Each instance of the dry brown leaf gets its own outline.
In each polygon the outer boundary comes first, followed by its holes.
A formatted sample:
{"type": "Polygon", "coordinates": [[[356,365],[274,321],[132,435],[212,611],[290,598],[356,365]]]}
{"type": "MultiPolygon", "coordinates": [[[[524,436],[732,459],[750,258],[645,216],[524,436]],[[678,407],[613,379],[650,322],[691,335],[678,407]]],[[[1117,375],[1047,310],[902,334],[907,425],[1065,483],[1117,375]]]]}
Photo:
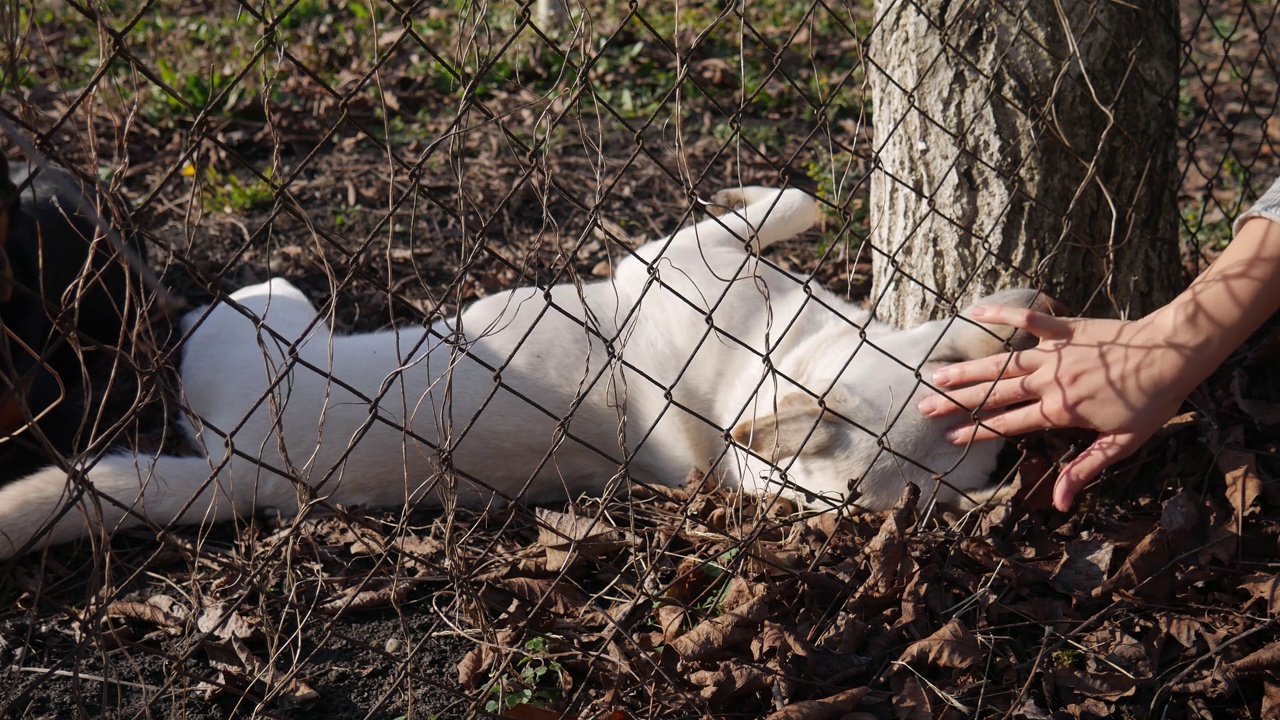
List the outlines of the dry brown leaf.
{"type": "Polygon", "coordinates": [[[1237,524],[1233,510],[1229,511],[1221,506],[1209,505],[1204,523],[1207,528],[1207,540],[1194,534],[1187,534],[1186,539],[1194,541],[1199,546],[1196,550],[1196,561],[1202,565],[1208,565],[1214,562],[1229,564],[1234,562],[1240,541],[1237,524]]]}
{"type": "Polygon", "coordinates": [[[626,546],[624,535],[611,525],[602,517],[586,517],[538,507],[537,511],[538,527],[538,543],[545,549],[547,569],[552,572],[558,572],[565,568],[574,554],[588,558],[598,558],[626,546]]]}
{"type": "Polygon", "coordinates": [[[1203,673],[1196,679],[1173,684],[1170,688],[1173,693],[1195,695],[1210,698],[1219,699],[1225,697],[1234,692],[1235,688],[1235,682],[1223,672],[1216,668],[1211,671],[1203,673]]]}
{"type": "Polygon", "coordinates": [[[1175,576],[1170,565],[1175,555],[1171,545],[1169,532],[1158,524],[1128,555],[1117,572],[1093,592],[1094,598],[1121,591],[1131,592],[1152,602],[1165,604],[1173,597],[1175,576]]]}
{"type": "Polygon", "coordinates": [[[1080,702],[1067,705],[1064,715],[1082,720],[1092,720],[1096,718],[1114,718],[1117,714],[1115,705],[1095,698],[1086,698],[1080,702]]]}
{"type": "Polygon", "coordinates": [[[1262,600],[1267,610],[1268,614],[1274,616],[1280,613],[1280,575],[1254,575],[1242,579],[1239,584],[1239,588],[1250,594],[1252,600],[1262,600]]]}
{"type": "MultiPolygon", "coordinates": [[[[1124,672],[1140,678],[1150,678],[1155,672],[1153,658],[1159,654],[1152,642],[1137,639],[1118,624],[1105,623],[1080,637],[1079,641],[1082,646],[1090,649],[1090,654],[1104,659],[1106,666],[1122,668],[1124,672]]],[[[1089,670],[1107,669],[1107,667],[1086,664],[1089,670]]]]}
{"type": "Polygon", "coordinates": [[[320,699],[320,694],[304,682],[295,678],[291,678],[286,681],[286,686],[276,694],[281,704],[286,707],[301,707],[311,705],[320,699]]]}
{"type": "Polygon", "coordinates": [[[837,537],[845,525],[843,512],[829,511],[805,518],[805,525],[813,532],[817,533],[821,540],[837,537]]]}
{"type": "Polygon", "coordinates": [[[334,614],[350,611],[386,607],[405,601],[412,590],[426,582],[426,578],[412,577],[396,578],[378,583],[358,583],[342,590],[332,599],[327,601],[320,606],[322,610],[334,614]]]}
{"type": "Polygon", "coordinates": [[[1159,613],[1158,618],[1158,626],[1162,636],[1171,638],[1190,650],[1195,648],[1201,633],[1200,623],[1188,617],[1171,613],[1159,613]]]}
{"type": "Polygon", "coordinates": [[[1256,456],[1250,453],[1224,449],[1219,453],[1217,461],[1218,468],[1224,473],[1227,499],[1234,509],[1237,522],[1236,527],[1240,527],[1246,517],[1258,515],[1261,511],[1260,500],[1263,493],[1262,482],[1257,470],[1256,456]]]}
{"type": "Polygon", "coordinates": [[[204,609],[196,620],[197,627],[201,632],[210,633],[219,638],[226,640],[233,639],[247,639],[253,637],[258,631],[257,623],[249,620],[239,613],[231,610],[226,606],[220,604],[204,609]]]}
{"type": "Polygon", "coordinates": [[[103,610],[103,618],[131,619],[149,623],[160,626],[167,626],[173,624],[174,620],[162,609],[143,602],[121,601],[115,601],[106,606],[103,610]]]}
{"type": "Polygon", "coordinates": [[[763,597],[768,594],[768,587],[762,583],[753,583],[740,576],[735,576],[730,582],[721,601],[721,608],[725,611],[735,610],[758,598],[763,597]]]}
{"type": "Polygon", "coordinates": [[[768,616],[769,597],[759,597],[734,610],[706,620],[670,643],[670,647],[686,661],[691,661],[701,659],[722,649],[740,644],[755,636],[757,626],[768,616]]]}
{"type": "MultiPolygon", "coordinates": [[[[1000,500],[997,504],[988,504],[989,509],[981,517],[979,523],[981,534],[985,536],[999,535],[1005,531],[1006,527],[1012,523],[1016,518],[1009,495],[1000,500]]],[[[1009,493],[1017,492],[1013,488],[1019,482],[1015,479],[1009,493]]],[[[993,499],[990,503],[997,503],[993,499]]]]}
{"type": "Polygon", "coordinates": [[[223,642],[206,642],[204,647],[212,666],[219,670],[224,684],[230,687],[248,687],[260,683],[266,687],[267,691],[286,707],[306,706],[319,699],[319,694],[305,683],[295,677],[279,673],[273,666],[257,658],[239,637],[230,636],[223,642]]]}
{"type": "MultiPolygon", "coordinates": [[[[350,522],[340,517],[332,515],[326,515],[307,519],[300,522],[302,528],[310,530],[321,541],[330,546],[347,546],[358,541],[359,537],[354,531],[350,522]]],[[[286,537],[294,532],[293,528],[286,527],[271,536],[273,538],[286,537]]]]}
{"type": "Polygon", "coordinates": [[[762,625],[760,633],[751,641],[752,657],[759,661],[771,656],[785,660],[794,654],[803,657],[812,657],[815,651],[810,644],[801,638],[792,630],[770,621],[765,621],[762,625]]]}
{"type": "Polygon", "coordinates": [[[1010,710],[1009,716],[1023,720],[1053,720],[1053,716],[1049,714],[1046,710],[1040,707],[1034,698],[1029,695],[1022,699],[1021,703],[1010,710]]]}
{"type": "Polygon", "coordinates": [[[1196,529],[1201,526],[1203,517],[1201,500],[1191,493],[1181,492],[1166,501],[1162,509],[1159,525],[1165,529],[1170,535],[1177,548],[1184,549],[1193,542],[1196,529]]]}
{"type": "Polygon", "coordinates": [[[1187,709],[1188,717],[1203,720],[1215,720],[1214,714],[1205,698],[1193,697],[1188,699],[1187,704],[1187,709]]]}
{"type": "Polygon", "coordinates": [[[1228,665],[1228,670],[1232,676],[1237,677],[1254,675],[1266,672],[1273,672],[1280,669],[1280,642],[1272,642],[1249,655],[1228,665]]]}
{"type": "Polygon", "coordinates": [[[1115,547],[1114,543],[1100,536],[1095,536],[1087,539],[1073,540],[1064,547],[1063,556],[1055,569],[1050,582],[1057,589],[1065,593],[1089,595],[1105,581],[1109,570],[1115,547]]]}
{"type": "Polygon", "coordinates": [[[444,552],[444,545],[440,540],[430,537],[423,537],[410,533],[389,538],[366,528],[360,527],[357,532],[349,532],[345,535],[352,538],[348,549],[354,555],[381,555],[392,547],[404,554],[407,566],[422,568],[425,561],[444,552]]]}
{"type": "MultiPolygon", "coordinates": [[[[1047,510],[1052,507],[1052,490],[1058,471],[1056,460],[1062,454],[1051,455],[1046,443],[1039,438],[1034,441],[1025,440],[1018,445],[1022,455],[1017,467],[1013,482],[1011,499],[1021,512],[1030,512],[1040,510],[1047,510]]],[[[982,526],[985,534],[990,534],[991,528],[1003,526],[1010,520],[1006,517],[998,517],[989,521],[984,518],[982,526]]]]}
{"type": "Polygon", "coordinates": [[[887,514],[878,533],[864,549],[863,554],[864,560],[870,571],[870,575],[856,594],[860,595],[867,592],[877,595],[884,595],[897,586],[905,584],[913,562],[906,550],[905,534],[915,523],[920,488],[909,482],[897,506],[887,514]]]}
{"type": "Polygon", "coordinates": [[[912,644],[902,654],[899,661],[909,664],[923,660],[934,666],[958,669],[965,669],[982,660],[982,653],[978,642],[959,618],[954,618],[928,637],[912,644]]]}
{"type": "Polygon", "coordinates": [[[641,609],[651,608],[652,602],[637,598],[629,600],[615,602],[612,606],[602,611],[595,611],[603,614],[598,619],[604,624],[629,625],[631,616],[641,609]]]}
{"type": "Polygon", "coordinates": [[[445,548],[441,541],[432,537],[422,537],[412,534],[396,537],[394,544],[401,551],[417,557],[427,558],[442,554],[445,548]]]}
{"type": "Polygon", "coordinates": [[[479,678],[493,663],[495,655],[487,644],[479,644],[466,653],[457,665],[458,679],[459,684],[470,690],[474,690],[480,685],[479,678]]]}
{"type": "Polygon", "coordinates": [[[828,720],[841,717],[854,709],[869,692],[869,688],[861,687],[848,690],[826,698],[793,703],[768,716],[766,720],[828,720]]]}
{"type": "Polygon", "coordinates": [[[686,615],[684,608],[678,605],[670,604],[665,604],[658,607],[657,614],[660,628],[665,642],[670,643],[680,636],[683,630],[683,626],[686,615]]]}
{"type": "Polygon", "coordinates": [[[851,655],[859,650],[865,640],[869,628],[868,624],[849,612],[841,611],[824,634],[818,639],[818,645],[827,651],[842,655],[851,655]]]}
{"type": "Polygon", "coordinates": [[[777,543],[755,542],[748,553],[753,561],[752,568],[776,578],[789,577],[799,570],[807,566],[808,562],[807,555],[793,546],[789,547],[780,547],[777,543]]]}
{"type": "Polygon", "coordinates": [[[1189,411],[1187,412],[1178,414],[1168,420],[1157,433],[1157,437],[1168,437],[1184,430],[1194,427],[1200,419],[1200,414],[1195,411],[1189,411]]]}
{"type": "Polygon", "coordinates": [[[1027,584],[1048,579],[1038,572],[1018,562],[1012,561],[995,547],[989,539],[981,537],[966,537],[960,543],[960,550],[971,560],[1002,579],[1019,584],[1027,584]]]}
{"type": "Polygon", "coordinates": [[[737,659],[732,659],[718,665],[715,669],[695,671],[689,674],[689,680],[696,685],[703,686],[699,693],[703,698],[713,703],[718,703],[739,695],[756,693],[770,686],[774,679],[774,673],[767,668],[747,663],[737,659]]]}
{"type": "Polygon", "coordinates": [[[176,628],[183,625],[189,610],[169,596],[155,595],[150,597],[143,603],[121,601],[112,603],[104,609],[104,617],[132,619],[149,623],[165,628],[176,628]]]}
{"type": "Polygon", "coordinates": [[[1130,552],[1115,574],[1093,592],[1093,598],[1120,591],[1129,592],[1150,602],[1167,603],[1174,597],[1175,574],[1171,564],[1178,555],[1178,549],[1196,541],[1197,533],[1193,531],[1201,524],[1201,513],[1197,499],[1185,492],[1170,498],[1161,513],[1160,522],[1130,552]]]}
{"type": "MultiPolygon", "coordinates": [[[[484,591],[485,595],[510,595],[532,606],[539,606],[548,613],[563,617],[577,617],[588,608],[588,601],[577,589],[567,583],[550,578],[535,578],[513,577],[494,582],[484,591]]],[[[495,605],[505,605],[505,603],[495,603],[495,605]]]]}
{"type": "Polygon", "coordinates": [[[895,716],[899,720],[932,720],[935,716],[927,694],[924,688],[914,674],[906,673],[895,685],[895,690],[892,700],[895,716]]]}
{"type": "Polygon", "coordinates": [[[1264,684],[1264,689],[1261,707],[1260,716],[1268,719],[1280,717],[1280,684],[1267,680],[1264,684]]]}
{"type": "Polygon", "coordinates": [[[1080,671],[1070,668],[1056,668],[1051,672],[1056,685],[1074,690],[1087,698],[1099,699],[1113,701],[1133,695],[1139,680],[1130,676],[1115,672],[1098,672],[1080,671]]]}

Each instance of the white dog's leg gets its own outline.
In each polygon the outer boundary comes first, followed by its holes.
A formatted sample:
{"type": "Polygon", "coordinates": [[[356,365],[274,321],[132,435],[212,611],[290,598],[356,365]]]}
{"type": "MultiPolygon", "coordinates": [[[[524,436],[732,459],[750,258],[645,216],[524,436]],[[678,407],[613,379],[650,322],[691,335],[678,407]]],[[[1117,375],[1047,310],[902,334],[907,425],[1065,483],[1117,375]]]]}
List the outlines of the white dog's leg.
{"type": "Polygon", "coordinates": [[[76,487],[60,468],[49,468],[0,488],[0,560],[7,559],[33,539],[43,528],[48,528],[34,546],[38,548],[68,541],[90,533],[137,526],[146,520],[163,528],[173,523],[221,522],[271,504],[275,501],[293,502],[292,496],[280,497],[279,488],[289,484],[266,471],[251,474],[236,484],[222,477],[211,480],[212,466],[209,458],[161,456],[157,458],[124,454],[105,457],[88,471],[94,491],[86,491],[72,507],[62,510],[76,494],[76,487]],[[268,481],[259,488],[259,479],[268,481]]]}
{"type": "MultiPolygon", "coordinates": [[[[753,251],[757,252],[779,242],[792,238],[813,226],[818,217],[817,203],[813,197],[798,189],[779,190],[759,187],[749,187],[717,194],[717,199],[723,195],[727,199],[739,198],[750,201],[746,206],[682,229],[670,237],[669,243],[674,246],[695,243],[702,247],[727,246],[739,249],[750,240],[753,251]]],[[[663,245],[669,241],[658,241],[663,245]]]]}

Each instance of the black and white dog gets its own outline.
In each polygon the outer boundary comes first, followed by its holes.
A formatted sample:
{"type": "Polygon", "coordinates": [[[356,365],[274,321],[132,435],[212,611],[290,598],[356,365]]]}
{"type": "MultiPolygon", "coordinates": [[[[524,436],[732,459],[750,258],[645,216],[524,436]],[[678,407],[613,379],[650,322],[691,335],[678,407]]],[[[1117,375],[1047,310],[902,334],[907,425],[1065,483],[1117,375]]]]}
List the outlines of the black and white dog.
{"type": "Polygon", "coordinates": [[[125,344],[124,322],[130,289],[130,271],[94,216],[99,200],[95,190],[65,171],[51,167],[32,171],[24,166],[10,170],[7,160],[0,154],[0,479],[16,478],[51,462],[50,452],[69,455],[85,418],[95,416],[96,403],[87,398],[83,349],[102,345],[120,347],[125,344]]]}
{"type": "MultiPolygon", "coordinates": [[[[943,439],[952,422],[929,420],[912,410],[934,366],[1000,352],[1008,337],[961,317],[900,331],[871,321],[866,311],[759,260],[758,253],[809,228],[819,216],[815,200],[801,191],[745,187],[717,199],[741,208],[645,245],[616,266],[612,279],[591,284],[520,288],[485,297],[452,321],[361,335],[338,336],[299,290],[281,279],[241,289],[227,302],[190,313],[181,371],[189,436],[207,452],[203,458],[114,454],[82,470],[91,492],[50,468],[0,489],[0,558],[23,549],[138,524],[199,523],[267,509],[290,515],[319,496],[344,505],[393,506],[452,494],[472,506],[508,499],[536,502],[605,491],[621,477],[668,485],[682,483],[694,468],[754,494],[783,493],[813,504],[853,499],[865,510],[890,507],[909,481],[954,502],[988,484],[1000,443],[958,447],[943,439]]],[[[1004,292],[989,302],[1032,305],[1036,291],[1004,292]]]]}

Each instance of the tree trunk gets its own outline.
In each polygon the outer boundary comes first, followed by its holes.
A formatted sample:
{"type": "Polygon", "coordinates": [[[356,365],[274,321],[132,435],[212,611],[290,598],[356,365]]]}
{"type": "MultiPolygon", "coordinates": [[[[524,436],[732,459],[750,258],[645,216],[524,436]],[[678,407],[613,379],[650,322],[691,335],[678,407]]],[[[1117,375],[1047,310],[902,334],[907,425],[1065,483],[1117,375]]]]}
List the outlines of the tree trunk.
{"type": "Polygon", "coordinates": [[[1181,285],[1177,229],[1175,148],[1178,44],[1177,6],[1172,0],[1126,3],[1098,0],[1024,1],[876,0],[878,24],[871,41],[874,138],[880,165],[873,173],[870,204],[874,278],[872,298],[878,317],[903,326],[940,316],[996,288],[1037,285],[1080,313],[1136,318],[1169,300],[1181,285]]]}

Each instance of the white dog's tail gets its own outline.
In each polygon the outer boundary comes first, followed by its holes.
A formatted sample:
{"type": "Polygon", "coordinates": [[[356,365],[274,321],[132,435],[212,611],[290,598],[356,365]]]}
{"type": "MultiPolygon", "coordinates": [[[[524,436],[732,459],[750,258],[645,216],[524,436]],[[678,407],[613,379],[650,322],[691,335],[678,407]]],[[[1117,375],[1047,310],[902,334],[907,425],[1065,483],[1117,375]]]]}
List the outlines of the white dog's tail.
{"type": "MultiPolygon", "coordinates": [[[[118,454],[105,457],[86,471],[87,482],[79,483],[58,467],[49,468],[0,487],[0,560],[30,549],[36,549],[97,533],[141,525],[146,521],[163,527],[176,521],[188,523],[223,520],[233,518],[238,501],[253,502],[252,487],[245,498],[235,497],[226,484],[209,479],[215,474],[207,457],[145,456],[118,454]]],[[[246,504],[241,512],[252,509],[246,504]]]]}

